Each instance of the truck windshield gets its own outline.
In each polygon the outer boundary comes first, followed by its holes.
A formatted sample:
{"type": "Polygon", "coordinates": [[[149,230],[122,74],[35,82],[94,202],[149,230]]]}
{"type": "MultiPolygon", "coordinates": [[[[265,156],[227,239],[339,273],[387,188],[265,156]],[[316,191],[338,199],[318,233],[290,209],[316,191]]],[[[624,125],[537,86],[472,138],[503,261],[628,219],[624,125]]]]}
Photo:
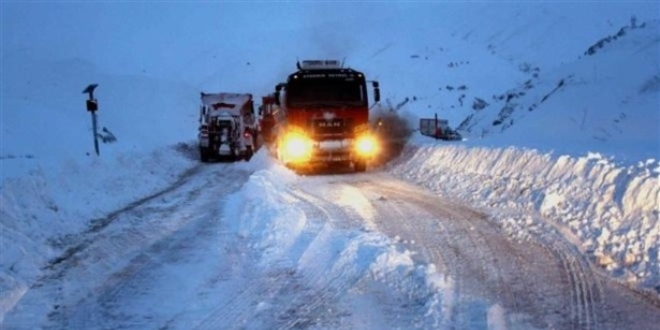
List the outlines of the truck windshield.
{"type": "Polygon", "coordinates": [[[289,107],[318,105],[323,106],[357,106],[366,105],[366,96],[364,84],[359,81],[349,81],[334,79],[308,79],[297,81],[290,81],[287,87],[287,102],[289,107]]]}

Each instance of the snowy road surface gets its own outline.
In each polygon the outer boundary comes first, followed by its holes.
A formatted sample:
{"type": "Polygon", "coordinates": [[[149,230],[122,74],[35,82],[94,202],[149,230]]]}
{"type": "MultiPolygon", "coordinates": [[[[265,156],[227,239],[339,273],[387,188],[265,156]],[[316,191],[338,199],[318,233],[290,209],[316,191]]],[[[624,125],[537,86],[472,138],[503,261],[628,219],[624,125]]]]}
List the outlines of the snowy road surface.
{"type": "Polygon", "coordinates": [[[50,261],[44,275],[5,317],[3,329],[447,329],[653,329],[660,321],[660,304],[657,299],[634,292],[598,273],[570,243],[549,227],[530,234],[525,241],[510,239],[488,212],[453,203],[379,171],[356,175],[297,176],[277,165],[255,171],[239,164],[213,164],[191,168],[175,185],[93,222],[89,230],[68,238],[63,255],[50,261]]]}

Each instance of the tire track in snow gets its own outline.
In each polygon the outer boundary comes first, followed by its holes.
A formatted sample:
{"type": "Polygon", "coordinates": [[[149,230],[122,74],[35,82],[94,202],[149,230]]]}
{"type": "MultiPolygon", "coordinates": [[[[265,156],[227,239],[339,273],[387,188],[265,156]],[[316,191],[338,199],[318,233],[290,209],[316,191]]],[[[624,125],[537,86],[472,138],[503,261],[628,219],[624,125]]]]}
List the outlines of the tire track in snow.
{"type": "MultiPolygon", "coordinates": [[[[179,176],[178,180],[169,186],[161,190],[130,203],[124,207],[109,213],[106,217],[91,220],[89,228],[79,236],[80,242],[69,247],[59,256],[52,259],[43,269],[50,270],[54,269],[63,263],[67,262],[71,259],[75,259],[76,255],[90,246],[95,240],[94,234],[98,233],[111,224],[121,216],[175,190],[188,182],[191,177],[198,173],[202,169],[201,165],[197,165],[187,170],[179,176]]],[[[67,270],[66,264],[62,269],[67,270]]]]}
{"type": "Polygon", "coordinates": [[[463,264],[461,254],[457,247],[453,246],[444,249],[442,245],[429,245],[424,243],[441,237],[446,242],[451,242],[453,238],[449,234],[449,230],[439,222],[436,226],[418,220],[432,218],[432,215],[421,208],[408,205],[389,198],[389,197],[380,196],[378,205],[379,215],[377,223],[379,228],[389,234],[400,235],[405,245],[411,250],[421,252],[424,262],[429,262],[433,264],[438,272],[448,276],[451,280],[453,285],[449,288],[450,292],[445,289],[442,303],[444,310],[439,312],[442,318],[438,322],[442,329],[455,329],[454,325],[458,323],[459,314],[456,305],[462,294],[462,274],[468,272],[467,265],[463,264]]]}
{"type": "MultiPolygon", "coordinates": [[[[442,202],[438,197],[425,195],[417,187],[408,188],[399,183],[390,184],[385,180],[373,180],[378,181],[357,185],[363,188],[385,196],[394,196],[392,204],[398,200],[405,206],[386,206],[384,213],[392,213],[392,209],[400,208],[399,213],[406,214],[416,207],[432,212],[426,216],[439,223],[445,234],[441,240],[428,234],[419,235],[429,231],[421,225],[409,226],[413,219],[405,221],[403,226],[390,225],[389,231],[401,231],[419,239],[425,250],[436,244],[440,246],[438,250],[454,251],[453,258],[457,263],[448,267],[456,267],[451,276],[472,278],[472,285],[460,282],[458,288],[480,287],[484,290],[492,292],[492,298],[504,304],[507,309],[518,312],[525,311],[531,315],[531,325],[538,327],[546,327],[549,323],[562,325],[562,320],[544,319],[545,305],[530,300],[529,296],[543,297],[543,291],[554,291],[558,288],[556,283],[543,284],[540,289],[534,288],[534,281],[523,281],[525,276],[529,274],[536,276],[526,265],[532,261],[533,256],[505,238],[505,234],[481,214],[463,207],[442,202]]],[[[583,288],[590,288],[590,276],[580,268],[571,267],[562,263],[560,270],[572,276],[577,284],[569,285],[571,296],[584,297],[579,301],[572,299],[568,302],[580,311],[578,324],[593,324],[592,320],[596,318],[592,300],[593,292],[583,288]]],[[[529,246],[535,251],[542,251],[541,247],[546,245],[538,245],[531,242],[529,246]]],[[[459,326],[456,313],[452,312],[452,326],[459,326]]],[[[559,302],[551,303],[557,309],[559,302]]],[[[425,215],[421,213],[422,220],[425,215]]]]}
{"type": "MultiPolygon", "coordinates": [[[[358,268],[352,260],[345,262],[343,258],[350,257],[345,255],[346,251],[350,252],[350,246],[342,246],[342,251],[339,251],[333,260],[329,273],[323,265],[301,269],[301,275],[308,279],[314,279],[308,285],[308,292],[304,295],[297,295],[292,303],[293,307],[295,318],[284,314],[282,320],[286,321],[277,328],[282,329],[293,329],[301,327],[305,328],[315,323],[314,318],[336,325],[341,320],[336,320],[345,312],[339,311],[338,302],[345,294],[351,290],[368,271],[367,266],[363,269],[358,268]]],[[[328,226],[344,228],[359,228],[360,221],[355,220],[360,217],[357,213],[338,206],[324,199],[295,188],[290,194],[301,202],[299,206],[314,223],[324,223],[328,226]]]]}
{"type": "MultiPolygon", "coordinates": [[[[253,273],[241,289],[227,299],[210,313],[192,329],[198,330],[215,329],[242,329],[248,324],[266,322],[268,328],[287,329],[315,323],[324,316],[324,312],[335,310],[333,296],[330,292],[340,291],[341,284],[336,285],[333,280],[325,284],[319,281],[327,276],[321,269],[298,271],[297,266],[299,260],[305,253],[319,238],[327,224],[332,218],[325,209],[313,205],[306,200],[300,192],[288,191],[284,193],[290,196],[291,207],[300,208],[308,218],[303,231],[293,245],[292,250],[304,250],[300,256],[296,251],[289,251],[291,257],[299,259],[290,260],[285,256],[279,256],[277,260],[271,261],[268,269],[253,269],[253,273]],[[257,312],[260,304],[270,306],[264,313],[257,312]]],[[[346,271],[340,270],[337,278],[351,277],[346,271]]],[[[332,319],[338,316],[330,315],[326,319],[332,319]]]]}
{"type": "MultiPolygon", "coordinates": [[[[476,236],[477,231],[467,229],[464,221],[465,213],[456,215],[446,210],[438,211],[438,204],[432,204],[425,198],[420,198],[419,193],[416,189],[408,190],[401,186],[391,187],[380,184],[369,183],[364,189],[386,194],[379,208],[383,209],[381,213],[381,224],[389,232],[397,232],[407,236],[407,240],[411,241],[410,248],[414,250],[421,249],[427,257],[426,261],[435,264],[444,263],[443,268],[453,280],[452,297],[443,297],[449,301],[444,306],[450,310],[442,312],[446,319],[441,320],[443,328],[450,329],[462,328],[466,325],[459,310],[465,289],[463,281],[465,276],[476,276],[480,282],[489,282],[489,271],[481,267],[475,267],[468,254],[476,255],[476,252],[486,253],[490,247],[481,239],[476,236]],[[435,241],[439,244],[428,244],[435,241]]],[[[498,292],[504,290],[497,267],[492,267],[496,273],[498,292]]],[[[495,260],[492,256],[483,259],[495,260]]]]}
{"type": "MultiPolygon", "coordinates": [[[[352,209],[338,206],[315,193],[294,188],[285,192],[289,205],[302,211],[307,219],[304,229],[286,253],[262,260],[269,264],[267,270],[256,267],[241,288],[227,298],[193,328],[199,330],[224,328],[229,329],[257,328],[282,329],[295,329],[315,327],[345,329],[360,328],[360,324],[351,323],[351,311],[344,303],[352,301],[354,292],[359,291],[358,285],[363,281],[370,281],[370,267],[382,249],[381,245],[370,246],[367,233],[361,231],[363,222],[359,214],[352,209]]],[[[409,316],[400,320],[393,318],[387,305],[376,307],[378,318],[391,318],[391,326],[409,327],[409,316]]],[[[417,318],[423,318],[424,312],[420,309],[417,318]]],[[[408,307],[405,312],[412,312],[408,307]]]]}
{"type": "MultiPolygon", "coordinates": [[[[211,167],[206,167],[209,174],[191,179],[201,172],[202,167],[196,166],[188,171],[173,185],[157,193],[141,199],[119,210],[112,212],[98,227],[98,222],[82,234],[73,248],[69,248],[61,258],[56,259],[44,270],[50,270],[38,282],[35,288],[45,287],[56,292],[53,311],[47,316],[52,327],[94,328],[102,324],[125,324],[130,318],[115,301],[131,301],[131,296],[139,294],[137,288],[149,285],[151,275],[181,249],[168,250],[164,247],[174,244],[182,248],[187,238],[181,238],[192,224],[200,225],[195,219],[196,201],[210,189],[203,189],[210,184],[221,189],[211,189],[221,196],[240,187],[236,180],[230,180],[211,167]],[[77,282],[81,280],[86,284],[69,285],[68,281],[77,282]],[[76,287],[75,291],[68,291],[67,287],[76,287]],[[114,315],[115,309],[124,314],[114,315]]],[[[198,238],[204,235],[194,235],[198,238]]]]}
{"type": "MultiPolygon", "coordinates": [[[[505,312],[520,312],[531,317],[528,328],[583,329],[651,329],[660,324],[660,304],[658,299],[630,288],[616,280],[612,280],[605,272],[598,272],[579,248],[571,243],[569,234],[564,233],[547,219],[533,220],[529,226],[515,227],[520,221],[510,221],[509,217],[540,217],[535,213],[531,215],[514,213],[506,216],[507,210],[498,210],[498,217],[493,219],[481,218],[481,222],[490,222],[491,230],[487,230],[481,235],[490,245],[494,256],[498,257],[497,263],[493,263],[500,272],[503,283],[508,293],[501,297],[512,296],[515,304],[506,307],[511,310],[505,312]],[[514,236],[517,240],[504,240],[502,244],[497,243],[508,235],[503,231],[522,231],[514,236]],[[498,223],[506,223],[515,225],[499,229],[498,223]]],[[[364,183],[356,185],[377,195],[388,196],[388,193],[379,191],[377,186],[389,186],[393,194],[405,202],[410,200],[412,196],[425,200],[422,191],[415,186],[408,190],[386,177],[377,176],[364,183]]],[[[438,200],[440,204],[444,204],[440,197],[430,194],[430,200],[438,200]]],[[[462,214],[461,208],[442,208],[462,214]]],[[[424,208],[432,209],[437,202],[429,202],[424,208]]],[[[475,229],[480,230],[484,229],[476,222],[475,229]]],[[[511,318],[521,318],[513,314],[508,322],[512,322],[511,318]]],[[[465,241],[459,238],[457,244],[465,241]]],[[[466,274],[469,278],[474,274],[466,274]]]]}
{"type": "MultiPolygon", "coordinates": [[[[361,280],[374,281],[385,281],[390,290],[394,289],[398,305],[386,306],[379,306],[381,315],[388,320],[388,325],[395,329],[398,325],[402,328],[410,328],[413,324],[415,328],[435,328],[439,324],[430,311],[435,304],[429,299],[434,299],[436,293],[429,285],[426,278],[419,274],[409,274],[402,278],[400,274],[389,274],[387,280],[381,279],[377,280],[370,276],[365,277],[369,267],[365,267],[361,274],[354,277],[354,282],[348,290],[355,288],[361,280]],[[406,296],[396,296],[401,294],[406,296]]],[[[332,223],[341,227],[373,231],[374,220],[378,223],[378,219],[373,219],[370,210],[372,205],[380,209],[379,200],[374,201],[364,194],[365,189],[355,189],[356,183],[350,178],[347,182],[340,182],[337,186],[321,190],[316,188],[306,189],[299,197],[308,201],[308,207],[318,209],[317,213],[321,212],[327,214],[326,218],[331,219],[332,223]],[[338,205],[332,200],[328,199],[327,195],[336,196],[335,191],[344,192],[348,186],[352,190],[359,191],[362,196],[355,196],[356,200],[351,203],[349,207],[338,205]],[[360,211],[354,209],[359,205],[358,200],[363,200],[370,204],[362,206],[367,209],[360,211]],[[363,218],[360,214],[365,214],[368,218],[363,218]]],[[[437,249],[431,248],[426,251],[440,257],[444,260],[450,258],[437,249]]],[[[426,233],[434,232],[437,228],[430,230],[414,230],[419,228],[411,227],[410,232],[426,233]]],[[[410,208],[403,215],[408,218],[414,215],[416,210],[410,208]]],[[[385,212],[390,215],[397,214],[398,209],[393,209],[393,213],[385,212]]],[[[378,232],[376,235],[380,237],[382,233],[378,232]]]]}
{"type": "Polygon", "coordinates": [[[242,288],[228,297],[224,297],[223,302],[204,317],[201,322],[190,328],[196,330],[235,329],[241,329],[245,327],[245,324],[248,320],[246,315],[251,314],[250,311],[253,311],[258,303],[254,297],[262,297],[271,294],[285,281],[277,278],[269,278],[265,280],[260,279],[255,276],[243,283],[240,283],[242,288]]]}
{"type": "Polygon", "coordinates": [[[538,239],[544,242],[544,246],[560,260],[565,277],[571,288],[570,292],[571,302],[571,327],[577,329],[582,329],[591,330],[600,329],[599,322],[601,311],[600,307],[603,302],[603,290],[599,281],[592,272],[588,262],[576,248],[568,242],[558,233],[552,228],[545,228],[544,235],[537,235],[538,239]]]}

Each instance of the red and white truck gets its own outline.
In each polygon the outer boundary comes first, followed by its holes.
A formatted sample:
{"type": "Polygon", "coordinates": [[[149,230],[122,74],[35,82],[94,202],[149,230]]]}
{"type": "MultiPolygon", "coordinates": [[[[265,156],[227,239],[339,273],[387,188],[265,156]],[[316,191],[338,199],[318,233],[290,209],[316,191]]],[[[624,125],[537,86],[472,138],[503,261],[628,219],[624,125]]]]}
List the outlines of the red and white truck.
{"type": "Polygon", "coordinates": [[[255,146],[256,123],[254,113],[252,95],[245,93],[206,93],[202,92],[200,109],[198,138],[200,158],[201,162],[207,162],[212,159],[226,159],[231,160],[244,159],[249,161],[254,152],[255,146]]]}

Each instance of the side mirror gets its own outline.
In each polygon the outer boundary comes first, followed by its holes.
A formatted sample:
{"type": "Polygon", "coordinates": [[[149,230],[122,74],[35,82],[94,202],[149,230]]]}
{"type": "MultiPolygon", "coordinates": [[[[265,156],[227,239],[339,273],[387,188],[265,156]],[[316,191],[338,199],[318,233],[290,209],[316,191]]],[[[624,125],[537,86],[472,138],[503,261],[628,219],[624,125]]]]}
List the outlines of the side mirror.
{"type": "Polygon", "coordinates": [[[372,83],[374,90],[374,100],[375,102],[379,102],[380,100],[380,93],[379,84],[377,81],[373,81],[372,83]]]}
{"type": "Polygon", "coordinates": [[[281,91],[277,90],[276,91],[274,94],[274,103],[279,106],[280,106],[280,92],[281,91]]]}
{"type": "Polygon", "coordinates": [[[274,101],[276,105],[280,106],[280,93],[282,89],[285,85],[284,83],[280,83],[276,85],[275,90],[276,90],[274,94],[274,101]]]}

